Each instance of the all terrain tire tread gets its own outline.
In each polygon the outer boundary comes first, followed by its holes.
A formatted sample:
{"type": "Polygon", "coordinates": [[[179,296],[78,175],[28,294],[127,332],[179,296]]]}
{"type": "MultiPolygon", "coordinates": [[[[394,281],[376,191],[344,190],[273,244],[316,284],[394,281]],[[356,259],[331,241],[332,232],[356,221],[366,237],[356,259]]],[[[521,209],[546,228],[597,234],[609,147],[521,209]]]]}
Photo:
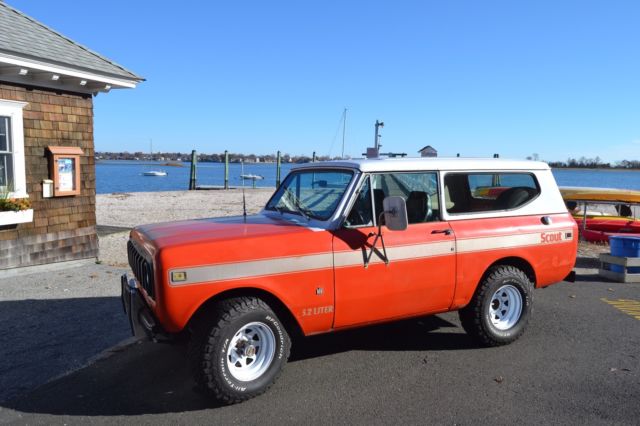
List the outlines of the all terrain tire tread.
{"type": "MultiPolygon", "coordinates": [[[[219,401],[229,405],[247,400],[263,393],[274,383],[281,373],[281,368],[267,386],[252,392],[237,392],[221,385],[219,380],[215,380],[218,373],[213,364],[218,360],[214,353],[215,344],[222,339],[223,330],[231,325],[234,320],[248,313],[261,310],[269,313],[275,316],[271,308],[261,299],[254,297],[239,297],[222,300],[213,308],[213,315],[203,319],[196,326],[189,345],[188,354],[188,361],[194,378],[198,386],[219,401]]],[[[290,351],[290,344],[285,344],[284,360],[288,359],[290,351]]]]}
{"type": "Polygon", "coordinates": [[[524,331],[530,316],[532,305],[533,285],[525,273],[517,267],[509,265],[498,265],[491,268],[486,276],[480,284],[470,302],[467,306],[459,311],[459,317],[464,330],[483,346],[492,347],[505,345],[517,340],[524,331]],[[506,338],[502,336],[497,336],[484,319],[483,302],[497,290],[495,283],[509,283],[507,282],[519,281],[524,287],[525,294],[523,297],[523,312],[522,316],[515,332],[511,334],[506,338]]]}

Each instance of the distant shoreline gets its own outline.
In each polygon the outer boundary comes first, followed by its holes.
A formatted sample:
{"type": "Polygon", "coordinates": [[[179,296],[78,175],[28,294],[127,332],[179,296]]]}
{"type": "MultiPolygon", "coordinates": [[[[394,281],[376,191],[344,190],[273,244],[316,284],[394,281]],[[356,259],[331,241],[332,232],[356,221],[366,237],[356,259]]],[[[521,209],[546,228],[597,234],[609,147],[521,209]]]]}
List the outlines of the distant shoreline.
{"type": "MultiPolygon", "coordinates": [[[[179,162],[175,161],[169,161],[129,160],[101,159],[95,161],[96,164],[109,165],[109,164],[118,165],[125,165],[138,166],[142,165],[176,167],[184,167],[192,165],[190,161],[183,161],[179,162]]],[[[640,168],[617,168],[613,167],[603,168],[579,167],[549,167],[553,170],[566,170],[577,171],[581,170],[588,171],[640,171],[640,168]]],[[[275,162],[244,162],[244,165],[250,165],[254,166],[259,165],[275,165],[275,162]]],[[[211,164],[224,164],[224,162],[214,161],[198,161],[198,163],[211,164]]],[[[242,164],[237,161],[233,161],[228,164],[242,164]]]]}
{"type": "Polygon", "coordinates": [[[597,168],[577,167],[551,167],[552,170],[563,170],[579,171],[581,170],[594,172],[592,171],[640,171],[640,168],[615,168],[611,167],[607,168],[597,168]]]}

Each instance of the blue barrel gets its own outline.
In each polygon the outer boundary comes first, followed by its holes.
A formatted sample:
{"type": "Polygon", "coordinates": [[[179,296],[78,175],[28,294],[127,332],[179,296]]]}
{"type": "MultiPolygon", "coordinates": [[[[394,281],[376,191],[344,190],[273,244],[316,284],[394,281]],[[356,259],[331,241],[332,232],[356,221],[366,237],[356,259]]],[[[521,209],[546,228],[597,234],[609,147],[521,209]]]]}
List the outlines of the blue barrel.
{"type": "MultiPolygon", "coordinates": [[[[640,257],[640,237],[624,236],[610,236],[609,239],[610,247],[612,256],[621,257],[640,257]]],[[[624,272],[624,266],[611,264],[610,266],[612,271],[617,272],[624,272]]],[[[640,267],[628,267],[628,273],[640,273],[640,267]]]]}

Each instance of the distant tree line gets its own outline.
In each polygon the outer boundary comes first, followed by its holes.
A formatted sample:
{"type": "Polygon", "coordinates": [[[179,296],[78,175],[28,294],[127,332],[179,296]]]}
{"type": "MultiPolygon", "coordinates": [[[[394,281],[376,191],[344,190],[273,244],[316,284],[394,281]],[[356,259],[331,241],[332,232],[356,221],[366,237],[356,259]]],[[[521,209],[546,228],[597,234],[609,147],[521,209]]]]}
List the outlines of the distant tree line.
{"type": "MultiPolygon", "coordinates": [[[[579,158],[569,158],[565,161],[551,161],[547,162],[550,167],[555,168],[578,168],[601,169],[608,169],[612,168],[617,169],[640,169],[640,161],[632,160],[625,160],[614,162],[613,164],[608,162],[603,162],[599,156],[592,158],[588,158],[583,156],[579,158]]],[[[540,159],[537,153],[525,158],[536,161],[540,159]]]]}
{"type": "Polygon", "coordinates": [[[640,169],[640,160],[624,160],[613,162],[615,163],[603,162],[599,157],[591,158],[581,157],[578,159],[570,158],[565,162],[548,162],[549,166],[553,168],[588,168],[595,169],[593,168],[607,169],[611,168],[616,169],[640,169]]]}
{"type": "MultiPolygon", "coordinates": [[[[154,161],[191,161],[191,153],[165,152],[150,153],[136,152],[131,153],[126,152],[96,152],[94,157],[98,160],[121,160],[154,161]]],[[[249,163],[271,163],[276,162],[276,154],[271,154],[263,155],[247,154],[229,153],[229,161],[233,163],[238,163],[242,162],[249,163]]],[[[299,155],[294,157],[286,153],[281,155],[281,161],[284,163],[303,163],[312,161],[312,156],[299,155]]],[[[204,153],[198,153],[198,162],[224,162],[224,153],[214,153],[210,154],[204,153]]],[[[316,161],[322,161],[340,159],[340,157],[316,156],[316,161]]]]}

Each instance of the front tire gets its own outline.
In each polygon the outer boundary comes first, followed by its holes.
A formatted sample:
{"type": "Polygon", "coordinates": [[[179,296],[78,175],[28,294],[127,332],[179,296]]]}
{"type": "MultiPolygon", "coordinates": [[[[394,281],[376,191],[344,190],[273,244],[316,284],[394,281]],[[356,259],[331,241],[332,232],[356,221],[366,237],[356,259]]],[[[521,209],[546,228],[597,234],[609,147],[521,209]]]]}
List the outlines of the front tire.
{"type": "Polygon", "coordinates": [[[498,346],[508,344],[518,339],[524,331],[532,312],[533,285],[524,272],[515,267],[507,265],[500,265],[490,269],[488,273],[478,287],[469,305],[459,311],[459,316],[463,327],[467,333],[484,346],[498,346]]]}
{"type": "Polygon", "coordinates": [[[288,358],[291,344],[290,339],[283,325],[268,305],[259,298],[241,297],[225,300],[218,305],[209,319],[202,320],[192,337],[189,349],[189,358],[193,374],[197,383],[219,401],[228,404],[240,402],[254,397],[264,392],[275,382],[288,358]]]}

